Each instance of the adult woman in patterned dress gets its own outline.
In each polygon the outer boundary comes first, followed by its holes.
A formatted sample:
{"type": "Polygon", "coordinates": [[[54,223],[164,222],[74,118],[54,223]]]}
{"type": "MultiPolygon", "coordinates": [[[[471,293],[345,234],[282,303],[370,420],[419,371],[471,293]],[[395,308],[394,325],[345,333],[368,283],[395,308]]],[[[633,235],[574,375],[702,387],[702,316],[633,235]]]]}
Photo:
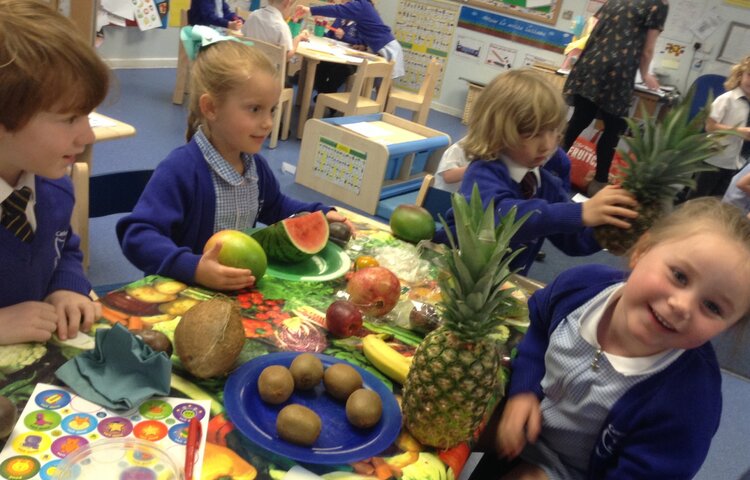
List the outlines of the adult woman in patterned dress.
{"type": "Polygon", "coordinates": [[[625,130],[626,124],[623,118],[628,112],[633,92],[636,71],[640,71],[644,83],[649,89],[659,90],[659,83],[648,70],[655,48],[656,39],[663,29],[668,13],[667,0],[608,0],[595,15],[598,20],[580,57],[573,67],[563,89],[567,102],[575,108],[563,140],[563,149],[568,150],[582,131],[590,124],[597,114],[604,121],[604,130],[597,143],[597,165],[594,179],[587,188],[587,193],[591,196],[607,184],[609,168],[620,136],[625,130]]]}

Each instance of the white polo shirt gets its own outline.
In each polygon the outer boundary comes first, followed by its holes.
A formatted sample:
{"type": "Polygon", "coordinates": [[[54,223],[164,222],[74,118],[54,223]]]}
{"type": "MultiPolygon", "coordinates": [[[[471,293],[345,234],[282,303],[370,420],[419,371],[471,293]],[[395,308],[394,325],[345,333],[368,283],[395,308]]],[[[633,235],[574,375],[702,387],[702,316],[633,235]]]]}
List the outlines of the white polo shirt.
{"type": "Polygon", "coordinates": [[[278,45],[286,46],[287,51],[291,51],[293,47],[293,40],[290,29],[283,17],[281,11],[274,7],[269,5],[256,10],[251,13],[242,28],[243,35],[249,37],[264,41],[278,45]]]}
{"type": "MultiPolygon", "coordinates": [[[[738,87],[721,95],[715,99],[711,107],[710,117],[719,123],[733,127],[738,126],[745,126],[747,121],[750,110],[750,106],[746,101],[741,98],[746,94],[738,87]]],[[[706,160],[706,162],[717,167],[730,170],[737,170],[743,167],[746,163],[744,159],[740,157],[743,140],[740,136],[726,136],[719,141],[726,146],[724,150],[718,154],[706,160]]]]}

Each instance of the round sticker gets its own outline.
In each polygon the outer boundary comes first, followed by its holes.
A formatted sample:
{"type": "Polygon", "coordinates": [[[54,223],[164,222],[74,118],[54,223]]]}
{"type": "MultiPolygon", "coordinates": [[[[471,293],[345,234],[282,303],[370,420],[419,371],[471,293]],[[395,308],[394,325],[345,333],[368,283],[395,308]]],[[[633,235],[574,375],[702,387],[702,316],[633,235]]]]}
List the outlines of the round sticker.
{"type": "Polygon", "coordinates": [[[72,414],[64,418],[61,424],[63,430],[69,434],[78,435],[84,435],[94,430],[98,424],[98,420],[92,415],[85,413],[75,413],[77,414],[72,414]]]}
{"type": "Polygon", "coordinates": [[[53,410],[59,409],[69,404],[71,400],[71,397],[69,393],[63,390],[55,389],[51,389],[39,393],[35,398],[36,404],[41,408],[53,410]]]}
{"type": "Polygon", "coordinates": [[[88,444],[89,443],[85,438],[78,436],[73,435],[69,436],[64,436],[59,438],[52,442],[51,449],[52,453],[61,458],[63,458],[70,454],[79,448],[88,444]]]}
{"type": "Polygon", "coordinates": [[[132,467],[122,471],[119,477],[119,480],[157,480],[156,472],[148,468],[142,467],[132,467]]]}
{"type": "Polygon", "coordinates": [[[60,414],[51,410],[38,410],[31,412],[24,417],[24,424],[29,430],[38,431],[45,431],[52,430],[60,424],[61,418],[60,414]]]}
{"type": "Polygon", "coordinates": [[[168,431],[166,425],[156,420],[146,420],[135,425],[133,432],[136,437],[139,438],[150,441],[159,441],[167,435],[168,431]]]}
{"type": "Polygon", "coordinates": [[[42,480],[58,480],[60,472],[59,467],[60,461],[62,460],[59,459],[48,462],[41,467],[39,474],[42,480]]]}
{"type": "Polygon", "coordinates": [[[26,480],[31,478],[39,472],[40,468],[40,464],[35,458],[27,456],[15,456],[7,459],[0,464],[0,476],[6,479],[13,480],[26,480]]]}
{"type": "Polygon", "coordinates": [[[188,423],[181,423],[173,426],[169,429],[169,438],[176,443],[183,445],[187,445],[188,427],[188,423]]]}
{"type": "Polygon", "coordinates": [[[125,437],[131,433],[133,429],[132,423],[128,419],[121,417],[112,417],[101,420],[97,427],[98,431],[104,436],[108,438],[118,438],[125,437]]]}
{"type": "Polygon", "coordinates": [[[188,422],[192,419],[197,417],[200,421],[205,415],[205,409],[199,405],[191,403],[184,403],[177,405],[174,409],[173,414],[179,421],[184,422],[188,422]]]}
{"type": "Polygon", "coordinates": [[[143,417],[154,420],[164,419],[170,416],[172,412],[171,404],[162,400],[149,400],[140,405],[139,411],[143,417]]]}
{"type": "Polygon", "coordinates": [[[14,438],[12,446],[15,451],[22,454],[29,454],[27,455],[38,454],[46,450],[50,447],[51,440],[47,434],[34,432],[26,432],[14,438]]]}

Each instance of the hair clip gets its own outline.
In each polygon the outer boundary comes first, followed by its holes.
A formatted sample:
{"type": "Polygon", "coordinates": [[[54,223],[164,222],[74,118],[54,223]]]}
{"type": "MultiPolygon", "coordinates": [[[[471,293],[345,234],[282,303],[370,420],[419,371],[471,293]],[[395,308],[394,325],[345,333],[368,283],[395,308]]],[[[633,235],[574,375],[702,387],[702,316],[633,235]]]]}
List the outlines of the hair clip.
{"type": "Polygon", "coordinates": [[[199,25],[194,26],[188,26],[182,27],[179,35],[189,60],[194,60],[201,49],[218,42],[223,41],[235,41],[243,43],[250,46],[254,45],[252,41],[246,40],[242,40],[236,37],[223,35],[216,30],[210,27],[199,25]]]}

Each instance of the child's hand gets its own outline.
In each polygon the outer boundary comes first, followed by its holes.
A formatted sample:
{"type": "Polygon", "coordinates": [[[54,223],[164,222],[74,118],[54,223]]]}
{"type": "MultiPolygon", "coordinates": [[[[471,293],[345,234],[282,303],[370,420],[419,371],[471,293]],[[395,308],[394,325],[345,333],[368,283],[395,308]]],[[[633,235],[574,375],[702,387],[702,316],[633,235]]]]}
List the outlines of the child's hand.
{"type": "Polygon", "coordinates": [[[342,215],[338,212],[334,210],[328,210],[330,211],[326,214],[326,218],[329,223],[340,222],[344,223],[349,229],[351,233],[352,238],[356,237],[356,233],[357,231],[355,227],[351,221],[342,215]]]}
{"type": "Polygon", "coordinates": [[[630,223],[623,219],[633,219],[637,217],[639,213],[632,209],[637,208],[637,202],[631,194],[619,186],[612,185],[608,185],[598,192],[582,205],[582,219],[584,226],[591,227],[608,224],[625,229],[630,228],[630,223]]]}
{"type": "Polygon", "coordinates": [[[243,22],[240,18],[235,20],[231,21],[228,22],[228,27],[227,25],[228,30],[236,31],[241,29],[243,22]]]}
{"type": "Polygon", "coordinates": [[[343,38],[345,33],[343,29],[339,28],[335,28],[337,29],[334,29],[334,36],[339,40],[343,38]]]}
{"type": "Polygon", "coordinates": [[[294,12],[293,19],[295,22],[299,19],[308,15],[310,15],[310,8],[306,6],[301,5],[297,5],[294,12]]]}
{"type": "Polygon", "coordinates": [[[5,345],[28,342],[45,342],[51,338],[52,334],[57,328],[57,314],[54,307],[47,303],[35,301],[28,301],[0,309],[0,344],[5,345]]]}
{"type": "Polygon", "coordinates": [[[197,267],[195,275],[195,281],[200,284],[213,290],[230,291],[234,291],[254,286],[256,280],[251,270],[225,266],[219,263],[218,258],[222,246],[221,242],[217,242],[212,249],[202,255],[197,267]]]}
{"type": "Polygon", "coordinates": [[[748,127],[741,127],[737,128],[737,132],[741,134],[742,134],[744,140],[746,141],[750,141],[750,126],[746,126],[748,127]]]}
{"type": "Polygon", "coordinates": [[[503,457],[510,459],[514,458],[520,454],[527,442],[534,443],[541,431],[542,417],[540,407],[540,401],[534,393],[522,393],[509,398],[504,408],[497,432],[496,447],[499,454],[503,457]]]}
{"type": "Polygon", "coordinates": [[[57,316],[57,335],[62,340],[76,337],[78,333],[79,329],[84,332],[88,332],[96,319],[101,316],[101,306],[99,303],[92,301],[89,297],[76,292],[65,290],[58,290],[51,293],[45,298],[45,302],[49,303],[55,308],[57,316]]]}
{"type": "Polygon", "coordinates": [[[309,41],[310,32],[307,30],[302,30],[296,38],[298,42],[301,41],[309,41]]]}

